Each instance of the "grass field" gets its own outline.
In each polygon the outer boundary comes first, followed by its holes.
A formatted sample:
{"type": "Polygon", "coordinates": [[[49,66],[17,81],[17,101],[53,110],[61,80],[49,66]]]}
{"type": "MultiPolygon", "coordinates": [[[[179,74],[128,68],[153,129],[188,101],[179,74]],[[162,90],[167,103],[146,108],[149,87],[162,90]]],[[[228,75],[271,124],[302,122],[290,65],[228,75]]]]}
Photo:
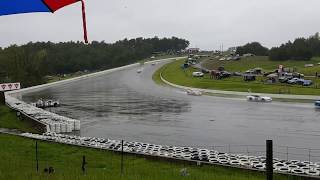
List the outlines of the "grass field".
{"type": "Polygon", "coordinates": [[[24,132],[31,132],[36,133],[39,131],[34,130],[31,125],[27,121],[19,120],[16,116],[15,112],[6,106],[2,105],[0,107],[0,128],[16,129],[20,130],[24,132]]]}
{"type": "MultiPolygon", "coordinates": [[[[138,180],[142,179],[151,180],[177,180],[181,179],[200,180],[212,179],[217,180],[261,180],[265,179],[263,173],[215,166],[209,166],[205,165],[201,166],[192,165],[181,162],[169,162],[161,160],[154,160],[141,157],[137,157],[133,155],[124,155],[124,174],[120,176],[121,158],[120,154],[107,151],[83,148],[46,142],[38,142],[39,151],[39,173],[36,172],[35,149],[35,140],[32,140],[14,136],[0,134],[0,142],[3,148],[0,148],[0,156],[1,160],[0,167],[0,179],[34,179],[64,179],[68,180],[73,179],[109,179],[107,180],[129,179],[138,180]],[[81,168],[83,155],[85,155],[87,163],[86,170],[86,174],[83,174],[81,168]],[[44,168],[52,166],[56,171],[49,175],[43,172],[44,168]],[[187,168],[188,176],[181,176],[180,171],[183,168],[187,168]]],[[[291,177],[275,175],[275,180],[279,180],[296,179],[291,177]]]]}
{"type": "MultiPolygon", "coordinates": [[[[163,77],[170,82],[180,85],[185,86],[199,88],[232,91],[248,92],[249,89],[252,92],[258,93],[291,94],[314,95],[320,95],[320,88],[316,88],[315,85],[309,87],[305,87],[298,85],[291,85],[279,83],[273,84],[266,84],[262,82],[263,77],[258,77],[256,81],[249,82],[245,82],[242,77],[234,77],[228,78],[221,80],[215,80],[211,79],[207,73],[203,78],[196,78],[192,77],[192,73],[198,69],[190,68],[183,70],[179,67],[183,64],[184,60],[179,60],[172,63],[166,65],[160,69],[155,73],[155,76],[161,72],[163,77]]],[[[231,72],[237,67],[241,69],[247,69],[248,64],[243,64],[242,66],[240,60],[235,62],[229,62],[233,65],[225,65],[226,69],[231,72]]],[[[315,81],[316,86],[320,85],[320,78],[305,78],[315,81]]],[[[274,66],[269,65],[270,68],[274,66]]],[[[256,67],[253,64],[252,67],[256,67]]]]}
{"type": "Polygon", "coordinates": [[[290,68],[294,68],[299,72],[308,76],[314,76],[317,71],[320,75],[320,65],[316,65],[320,62],[320,57],[317,57],[313,58],[309,61],[288,60],[286,61],[272,61],[266,56],[256,56],[254,57],[250,57],[242,58],[241,60],[237,61],[219,61],[218,59],[214,58],[207,58],[203,60],[203,66],[209,69],[216,69],[221,66],[225,67],[226,71],[235,72],[240,72],[238,71],[244,72],[250,69],[259,67],[263,69],[263,71],[271,71],[277,69],[280,64],[285,66],[286,67],[290,68]],[[304,67],[305,64],[313,64],[316,66],[312,67],[304,67]]]}

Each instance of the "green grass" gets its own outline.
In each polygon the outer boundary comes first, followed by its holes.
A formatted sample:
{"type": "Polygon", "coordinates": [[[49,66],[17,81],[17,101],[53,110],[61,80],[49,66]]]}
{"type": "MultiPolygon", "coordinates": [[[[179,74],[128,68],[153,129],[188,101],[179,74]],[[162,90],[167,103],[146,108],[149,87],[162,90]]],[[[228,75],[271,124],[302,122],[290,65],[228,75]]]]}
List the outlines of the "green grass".
{"type": "Polygon", "coordinates": [[[1,107],[0,105],[0,128],[15,129],[17,129],[24,132],[31,132],[36,133],[39,131],[34,130],[34,129],[31,124],[27,121],[18,119],[16,116],[15,111],[12,110],[6,106],[2,105],[1,107]]]}
{"type": "Polygon", "coordinates": [[[280,64],[286,66],[284,67],[292,68],[296,68],[297,71],[303,74],[310,76],[314,76],[316,72],[320,73],[320,65],[316,64],[320,62],[320,57],[315,57],[313,58],[309,61],[291,60],[283,61],[272,61],[266,56],[257,56],[253,57],[249,57],[240,59],[242,60],[236,61],[219,61],[218,59],[214,58],[206,58],[204,63],[203,64],[206,68],[211,69],[216,69],[221,66],[225,67],[226,71],[235,72],[239,72],[239,71],[243,72],[248,70],[254,68],[258,67],[263,69],[263,71],[271,71],[277,69],[280,64]],[[304,67],[305,64],[313,64],[316,66],[312,67],[304,67]]]}
{"type": "MultiPolygon", "coordinates": [[[[204,166],[196,166],[181,162],[169,162],[161,160],[151,159],[129,155],[124,155],[124,175],[120,176],[120,154],[115,153],[108,151],[84,148],[59,144],[43,142],[38,141],[39,153],[39,166],[40,172],[36,173],[35,148],[35,140],[28,139],[9,135],[0,134],[0,142],[2,146],[0,149],[0,156],[1,160],[0,167],[0,179],[30,179],[34,180],[41,179],[64,179],[68,180],[73,179],[105,179],[116,180],[120,179],[137,180],[143,179],[150,180],[204,180],[208,179],[221,180],[261,180],[265,179],[263,173],[237,169],[203,165],[204,166]],[[84,175],[81,170],[82,155],[86,155],[87,167],[87,173],[84,175]],[[55,173],[51,175],[43,173],[44,168],[51,166],[55,169],[55,173]],[[181,168],[186,168],[190,176],[184,177],[180,175],[181,168]]],[[[291,177],[275,175],[275,180],[280,180],[295,179],[291,177]]]]}
{"type": "MultiPolygon", "coordinates": [[[[242,77],[234,77],[228,78],[221,80],[215,80],[211,79],[207,73],[203,78],[196,78],[192,77],[192,72],[197,71],[197,69],[189,68],[183,71],[180,67],[184,60],[179,60],[174,62],[173,62],[166,65],[162,68],[157,71],[154,75],[156,76],[161,72],[163,77],[170,82],[180,85],[185,86],[198,88],[209,89],[232,91],[248,92],[249,88],[252,92],[259,93],[290,94],[313,95],[320,95],[320,80],[315,78],[306,78],[314,81],[315,85],[309,87],[305,87],[298,85],[291,85],[279,83],[273,84],[267,84],[263,83],[263,77],[258,77],[256,81],[249,82],[245,82],[242,77]]],[[[246,69],[247,64],[244,63],[242,67],[240,61],[237,62],[230,62],[233,63],[238,63],[239,68],[246,69]]],[[[232,69],[231,67],[235,68],[235,64],[229,66],[225,65],[227,70],[232,69]]]]}
{"type": "Polygon", "coordinates": [[[166,66],[163,66],[155,72],[152,77],[153,81],[157,84],[162,85],[167,85],[161,80],[160,75],[160,73],[164,70],[166,66]]]}

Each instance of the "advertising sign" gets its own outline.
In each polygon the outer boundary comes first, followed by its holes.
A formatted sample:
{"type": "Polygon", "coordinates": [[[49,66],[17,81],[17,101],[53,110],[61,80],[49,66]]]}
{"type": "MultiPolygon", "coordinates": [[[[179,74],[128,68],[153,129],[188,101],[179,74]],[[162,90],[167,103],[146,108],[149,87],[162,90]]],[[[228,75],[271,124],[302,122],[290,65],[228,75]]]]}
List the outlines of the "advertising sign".
{"type": "Polygon", "coordinates": [[[3,83],[5,84],[0,84],[0,90],[1,92],[6,91],[17,90],[21,89],[21,87],[20,83],[3,83]]]}

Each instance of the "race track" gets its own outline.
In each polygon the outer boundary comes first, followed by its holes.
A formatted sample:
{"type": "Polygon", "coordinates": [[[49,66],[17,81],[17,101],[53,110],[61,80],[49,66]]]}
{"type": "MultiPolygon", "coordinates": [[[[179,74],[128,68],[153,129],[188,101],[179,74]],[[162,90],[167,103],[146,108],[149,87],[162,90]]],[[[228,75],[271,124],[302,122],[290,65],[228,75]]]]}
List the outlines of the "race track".
{"type": "Polygon", "coordinates": [[[22,95],[23,101],[32,102],[40,98],[58,99],[62,103],[61,107],[50,110],[62,115],[81,120],[81,135],[155,143],[157,144],[199,146],[210,147],[224,145],[264,145],[266,139],[273,139],[276,145],[297,147],[314,148],[320,149],[320,112],[315,109],[312,104],[286,103],[275,102],[269,103],[246,102],[245,97],[238,99],[207,96],[196,97],[187,95],[183,91],[169,87],[157,86],[152,80],[152,74],[164,63],[160,63],[155,66],[145,64],[141,75],[136,72],[138,68],[133,68],[94,78],[76,82],[22,95]]]}

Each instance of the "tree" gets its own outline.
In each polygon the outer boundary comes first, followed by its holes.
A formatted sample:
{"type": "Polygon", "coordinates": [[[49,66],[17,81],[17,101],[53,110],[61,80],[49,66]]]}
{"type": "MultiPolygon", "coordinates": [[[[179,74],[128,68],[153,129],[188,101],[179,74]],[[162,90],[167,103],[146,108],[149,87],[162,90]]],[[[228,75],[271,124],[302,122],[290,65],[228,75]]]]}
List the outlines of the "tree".
{"type": "Polygon", "coordinates": [[[243,46],[237,47],[236,53],[240,55],[241,55],[249,53],[254,54],[258,56],[264,56],[268,55],[268,48],[264,47],[258,42],[251,42],[253,43],[249,43],[243,46]]]}
{"type": "Polygon", "coordinates": [[[318,47],[320,51],[320,45],[319,41],[320,42],[318,38],[316,38],[312,37],[308,39],[302,38],[297,38],[292,44],[290,41],[285,44],[283,44],[279,47],[272,48],[269,53],[269,56],[270,60],[286,60],[290,59],[295,60],[309,60],[315,55],[320,54],[318,50],[318,47]]]}
{"type": "Polygon", "coordinates": [[[65,74],[74,73],[78,71],[91,70],[102,70],[121,66],[134,63],[140,60],[151,56],[155,52],[176,52],[184,49],[189,46],[189,41],[175,37],[159,39],[158,37],[150,38],[145,39],[145,38],[140,37],[133,39],[126,39],[118,41],[112,44],[103,42],[94,41],[88,45],[81,42],[63,42],[59,43],[45,42],[31,42],[21,46],[14,45],[0,50],[0,79],[2,83],[8,79],[11,81],[18,81],[22,82],[24,87],[40,84],[44,82],[44,76],[49,75],[65,74]]]}

